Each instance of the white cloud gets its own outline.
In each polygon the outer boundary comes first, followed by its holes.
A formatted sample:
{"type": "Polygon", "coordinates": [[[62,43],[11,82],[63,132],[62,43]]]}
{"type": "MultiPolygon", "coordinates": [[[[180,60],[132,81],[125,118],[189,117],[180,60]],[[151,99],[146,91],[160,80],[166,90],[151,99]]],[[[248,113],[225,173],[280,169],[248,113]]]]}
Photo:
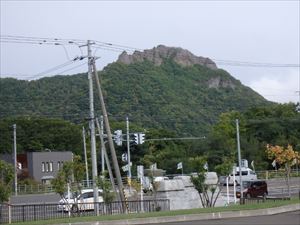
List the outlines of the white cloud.
{"type": "Polygon", "coordinates": [[[249,86],[267,99],[271,101],[282,103],[293,102],[299,102],[299,93],[298,93],[300,86],[299,80],[300,78],[299,68],[295,68],[297,69],[290,70],[283,76],[274,76],[266,75],[259,78],[250,82],[249,86]]]}

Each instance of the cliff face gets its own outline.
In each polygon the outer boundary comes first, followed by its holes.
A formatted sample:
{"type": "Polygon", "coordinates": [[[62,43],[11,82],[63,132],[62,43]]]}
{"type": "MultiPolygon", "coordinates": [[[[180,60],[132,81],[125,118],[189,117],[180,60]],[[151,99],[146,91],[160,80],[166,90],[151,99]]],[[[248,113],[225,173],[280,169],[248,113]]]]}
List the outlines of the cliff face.
{"type": "Polygon", "coordinates": [[[194,55],[187,50],[180,48],[171,47],[167,47],[163,45],[160,45],[149,50],[144,50],[143,52],[137,51],[130,55],[124,52],[120,55],[117,61],[128,65],[133,63],[142,62],[146,60],[153,62],[157,66],[161,65],[164,59],[171,59],[177,63],[183,66],[191,66],[197,64],[201,65],[214,70],[218,69],[215,63],[211,59],[203,57],[199,57],[194,55]]]}

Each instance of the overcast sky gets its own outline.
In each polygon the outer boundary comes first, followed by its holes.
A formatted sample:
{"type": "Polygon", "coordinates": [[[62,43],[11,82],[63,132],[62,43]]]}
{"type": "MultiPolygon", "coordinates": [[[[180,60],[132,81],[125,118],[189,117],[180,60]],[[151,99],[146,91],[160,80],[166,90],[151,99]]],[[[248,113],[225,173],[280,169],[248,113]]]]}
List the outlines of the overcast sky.
{"type": "MultiPolygon", "coordinates": [[[[142,49],[149,49],[160,44],[187,49],[197,56],[203,56],[216,60],[219,68],[225,69],[244,84],[251,87],[269,100],[280,102],[299,101],[298,91],[300,87],[300,67],[253,67],[221,64],[219,60],[228,60],[248,62],[280,64],[300,64],[300,5],[299,0],[290,1],[286,0],[280,1],[119,1],[25,1],[1,0],[1,36],[8,35],[31,37],[75,39],[86,40],[90,39],[142,49]]],[[[78,46],[71,45],[63,46],[23,44],[16,44],[1,42],[1,77],[12,76],[20,79],[24,79],[64,63],[78,55],[82,54],[78,46]]],[[[97,63],[99,69],[111,62],[115,61],[120,53],[110,50],[98,49],[94,54],[101,57],[97,63]]],[[[75,69],[67,71],[66,74],[71,74],[79,72],[85,72],[88,68],[84,65],[75,69]]],[[[50,74],[42,74],[42,76],[56,75],[56,70],[50,74]]],[[[61,69],[58,73],[69,67],[61,69]]]]}

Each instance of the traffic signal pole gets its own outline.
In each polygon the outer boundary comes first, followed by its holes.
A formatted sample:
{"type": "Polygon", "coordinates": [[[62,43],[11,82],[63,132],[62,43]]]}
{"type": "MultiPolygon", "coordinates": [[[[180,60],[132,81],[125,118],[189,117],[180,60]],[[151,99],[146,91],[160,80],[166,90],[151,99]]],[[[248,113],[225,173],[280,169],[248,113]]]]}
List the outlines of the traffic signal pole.
{"type": "Polygon", "coordinates": [[[87,158],[86,145],[86,140],[85,129],[83,126],[82,128],[83,144],[84,152],[85,168],[86,173],[86,177],[87,187],[89,187],[89,181],[88,166],[87,158]]]}
{"type": "Polygon", "coordinates": [[[128,178],[130,183],[131,181],[131,168],[130,164],[131,160],[130,153],[130,147],[129,132],[129,121],[128,117],[126,117],[126,121],[127,135],[127,150],[128,166],[128,178]]]}
{"type": "Polygon", "coordinates": [[[17,161],[17,151],[16,136],[16,124],[13,124],[13,135],[14,139],[13,144],[14,142],[13,146],[14,150],[14,186],[15,196],[17,196],[17,188],[18,184],[17,173],[18,168],[17,161]]]}
{"type": "Polygon", "coordinates": [[[239,198],[243,199],[242,182],[242,175],[241,166],[242,168],[241,163],[241,157],[240,142],[239,127],[239,121],[240,120],[236,119],[236,124],[237,140],[237,146],[238,154],[239,170],[239,179],[240,189],[241,197],[239,198]]]}

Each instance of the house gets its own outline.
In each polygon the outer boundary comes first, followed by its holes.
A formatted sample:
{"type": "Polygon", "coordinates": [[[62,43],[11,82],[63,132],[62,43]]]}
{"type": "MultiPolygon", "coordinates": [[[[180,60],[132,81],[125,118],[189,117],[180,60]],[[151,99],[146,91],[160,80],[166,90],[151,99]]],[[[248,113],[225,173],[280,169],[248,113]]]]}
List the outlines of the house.
{"type": "MultiPolygon", "coordinates": [[[[49,184],[51,180],[55,177],[60,168],[63,166],[64,162],[73,160],[73,153],[69,151],[50,151],[46,152],[28,152],[25,154],[18,154],[17,159],[18,177],[24,178],[29,177],[33,179],[38,182],[45,184],[49,184]]],[[[13,164],[13,156],[9,154],[5,154],[0,156],[1,159],[9,163],[13,164]]]]}

